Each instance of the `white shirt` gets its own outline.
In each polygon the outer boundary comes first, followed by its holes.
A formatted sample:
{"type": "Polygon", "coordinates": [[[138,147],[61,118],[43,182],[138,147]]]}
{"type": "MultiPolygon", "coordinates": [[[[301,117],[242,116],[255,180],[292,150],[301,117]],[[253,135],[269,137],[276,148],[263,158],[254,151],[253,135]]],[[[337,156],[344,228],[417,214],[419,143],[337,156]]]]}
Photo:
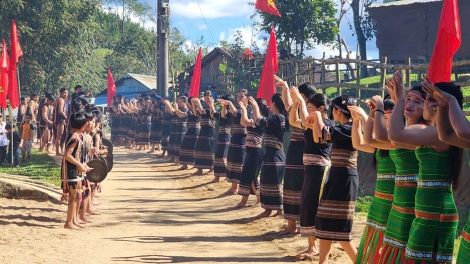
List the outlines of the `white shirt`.
{"type": "Polygon", "coordinates": [[[6,146],[8,145],[7,130],[5,129],[6,123],[7,122],[1,122],[0,125],[0,133],[4,133],[0,135],[0,146],[6,146]]]}

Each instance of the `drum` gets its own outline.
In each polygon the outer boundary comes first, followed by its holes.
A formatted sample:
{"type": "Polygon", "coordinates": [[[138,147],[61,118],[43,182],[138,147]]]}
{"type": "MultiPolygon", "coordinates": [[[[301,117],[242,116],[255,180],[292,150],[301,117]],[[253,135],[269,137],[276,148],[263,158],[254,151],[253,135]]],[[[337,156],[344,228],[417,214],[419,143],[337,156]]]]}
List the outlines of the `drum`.
{"type": "Polygon", "coordinates": [[[102,138],[102,145],[107,147],[108,153],[111,153],[112,155],[113,151],[113,145],[111,141],[105,138],[102,138]]]}
{"type": "Polygon", "coordinates": [[[108,172],[108,168],[105,161],[104,161],[100,159],[92,159],[94,160],[90,160],[86,165],[93,169],[87,173],[87,178],[90,182],[95,183],[99,183],[103,181],[107,176],[108,172]]]}
{"type": "Polygon", "coordinates": [[[113,155],[109,153],[108,154],[103,156],[103,157],[106,161],[108,172],[110,172],[112,170],[113,166],[113,155]]]}

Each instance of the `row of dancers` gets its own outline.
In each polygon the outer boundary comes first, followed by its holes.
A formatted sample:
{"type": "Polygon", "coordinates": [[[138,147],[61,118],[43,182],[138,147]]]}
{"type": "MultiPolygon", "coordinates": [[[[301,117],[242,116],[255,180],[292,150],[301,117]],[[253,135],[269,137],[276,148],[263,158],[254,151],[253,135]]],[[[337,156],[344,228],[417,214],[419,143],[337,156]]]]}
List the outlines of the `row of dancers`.
{"type": "MultiPolygon", "coordinates": [[[[300,223],[300,233],[308,238],[308,249],[296,257],[306,258],[318,255],[320,263],[327,263],[332,241],[338,241],[354,263],[452,263],[458,216],[452,192],[457,188],[462,148],[470,148],[469,124],[462,110],[463,96],[460,87],[452,83],[432,83],[426,78],[422,85],[413,87],[407,95],[401,75],[396,73],[387,82],[388,97],[375,96],[366,102],[370,110],[368,114],[356,104],[357,100],[347,95],[341,95],[330,101],[324,94],[316,93],[315,87],[308,83],[289,88],[281,78],[274,77],[282,92],[274,94],[269,102],[261,98],[255,99],[242,89],[236,96],[226,95],[216,101],[222,106],[217,108],[210,92],[205,93],[203,98],[179,97],[175,103],[150,97],[135,105],[134,114],[140,122],[135,126],[139,133],[127,131],[126,139],[145,144],[159,144],[172,160],[186,170],[191,164],[199,170],[194,174],[202,174],[204,168],[214,173],[216,183],[223,176],[233,185],[227,192],[242,195],[238,208],[247,206],[248,195],[256,195],[258,202],[264,210],[258,217],[283,215],[288,225],[280,234],[297,233],[297,223],[300,223]],[[377,174],[376,190],[367,219],[367,224],[358,250],[352,241],[352,229],[359,182],[357,167],[358,151],[373,153],[377,174]],[[284,152],[284,134],[292,126],[289,148],[284,152]],[[215,129],[218,124],[218,137],[215,145],[215,129]]],[[[470,263],[470,226],[466,225],[461,241],[457,263],[470,263]]],[[[118,95],[111,122],[122,123],[131,108],[118,95]]],[[[112,124],[112,136],[124,137],[121,127],[112,124]]]]}

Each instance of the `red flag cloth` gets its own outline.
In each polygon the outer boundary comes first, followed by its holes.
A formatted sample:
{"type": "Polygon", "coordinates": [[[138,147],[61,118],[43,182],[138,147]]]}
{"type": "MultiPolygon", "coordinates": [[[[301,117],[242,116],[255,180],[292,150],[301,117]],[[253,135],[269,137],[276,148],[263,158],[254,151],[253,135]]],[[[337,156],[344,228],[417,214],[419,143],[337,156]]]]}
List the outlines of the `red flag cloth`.
{"type": "Polygon", "coordinates": [[[193,97],[199,98],[200,81],[201,77],[201,73],[202,53],[202,48],[200,48],[198,53],[193,72],[193,74],[191,82],[190,91],[188,97],[195,96],[193,97]]]}
{"type": "Polygon", "coordinates": [[[278,69],[278,61],[277,52],[276,39],[274,29],[272,26],[266,55],[260,82],[260,86],[258,91],[257,98],[263,98],[269,103],[272,97],[276,92],[276,85],[275,81],[274,76],[278,69]]]}
{"type": "Polygon", "coordinates": [[[8,86],[9,80],[8,76],[9,64],[8,54],[7,52],[5,40],[2,40],[2,50],[0,60],[0,107],[4,108],[5,109],[7,105],[6,102],[6,96],[8,92],[8,86]]]}
{"type": "Polygon", "coordinates": [[[444,0],[438,30],[437,37],[433,53],[431,59],[428,71],[428,76],[431,82],[435,83],[442,82],[451,82],[452,66],[452,60],[454,55],[461,45],[461,35],[459,13],[457,0],[444,0]]]}
{"type": "Polygon", "coordinates": [[[256,0],[255,8],[263,12],[267,13],[281,17],[280,13],[279,12],[274,1],[275,0],[256,0]]]}
{"type": "Polygon", "coordinates": [[[246,48],[245,51],[242,56],[242,60],[252,60],[254,57],[250,49],[248,48],[246,48]]]}
{"type": "Polygon", "coordinates": [[[9,80],[8,97],[12,108],[15,109],[19,106],[19,92],[17,72],[17,64],[21,56],[23,56],[23,52],[21,48],[18,40],[18,36],[16,24],[14,20],[12,20],[11,40],[10,59],[9,80]]]}
{"type": "Polygon", "coordinates": [[[107,78],[108,78],[107,83],[107,103],[108,107],[111,107],[112,105],[112,99],[116,94],[116,88],[115,83],[113,77],[109,68],[108,67],[107,78]]]}

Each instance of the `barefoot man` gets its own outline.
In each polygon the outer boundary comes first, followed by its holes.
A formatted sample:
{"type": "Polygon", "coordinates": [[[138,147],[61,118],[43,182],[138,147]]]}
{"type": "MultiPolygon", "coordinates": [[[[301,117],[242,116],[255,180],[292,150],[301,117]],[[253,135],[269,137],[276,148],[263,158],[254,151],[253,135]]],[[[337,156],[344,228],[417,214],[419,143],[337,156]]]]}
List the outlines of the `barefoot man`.
{"type": "Polygon", "coordinates": [[[56,156],[60,156],[62,155],[61,148],[62,148],[61,144],[61,140],[64,132],[65,126],[67,119],[66,110],[65,105],[66,107],[66,100],[68,96],[68,92],[66,88],[61,88],[60,91],[60,97],[57,99],[56,104],[55,118],[56,126],[55,149],[56,147],[56,156]]]}

